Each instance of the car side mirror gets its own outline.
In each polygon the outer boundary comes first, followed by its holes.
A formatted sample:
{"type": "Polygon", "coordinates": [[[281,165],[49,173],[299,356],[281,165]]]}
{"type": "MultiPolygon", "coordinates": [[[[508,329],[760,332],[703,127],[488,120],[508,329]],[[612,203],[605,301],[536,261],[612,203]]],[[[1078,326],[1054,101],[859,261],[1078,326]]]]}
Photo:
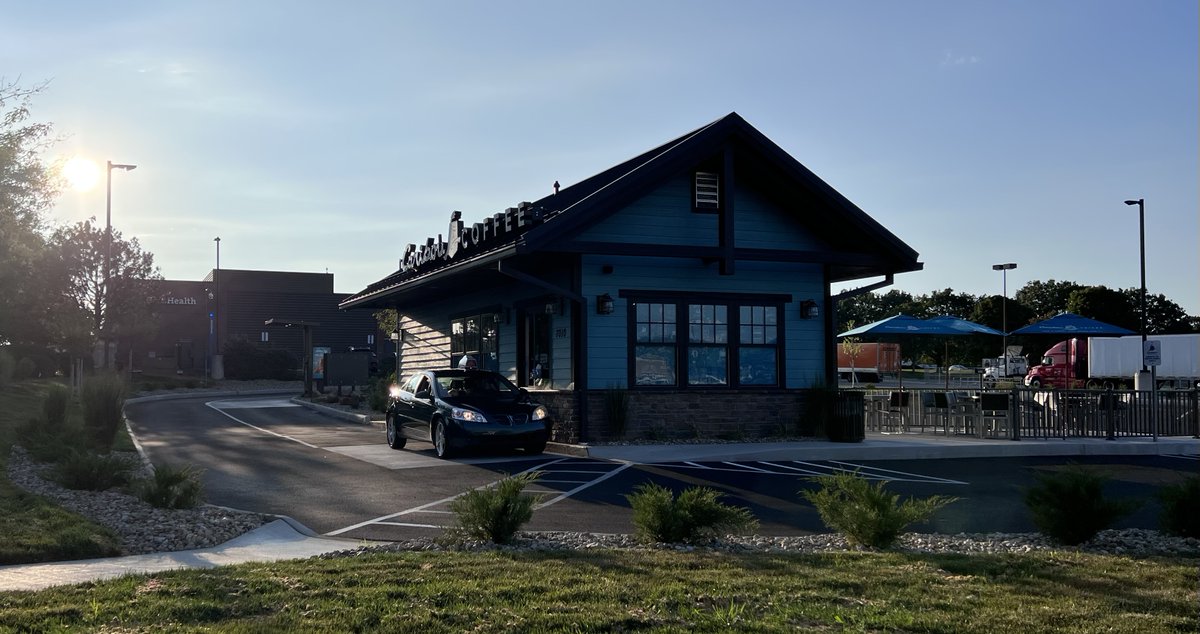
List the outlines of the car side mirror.
{"type": "Polygon", "coordinates": [[[421,390],[414,394],[415,398],[424,400],[429,399],[431,395],[430,391],[426,390],[421,390]]]}
{"type": "Polygon", "coordinates": [[[523,399],[528,399],[530,395],[527,389],[523,387],[521,387],[518,392],[520,397],[523,399]]]}

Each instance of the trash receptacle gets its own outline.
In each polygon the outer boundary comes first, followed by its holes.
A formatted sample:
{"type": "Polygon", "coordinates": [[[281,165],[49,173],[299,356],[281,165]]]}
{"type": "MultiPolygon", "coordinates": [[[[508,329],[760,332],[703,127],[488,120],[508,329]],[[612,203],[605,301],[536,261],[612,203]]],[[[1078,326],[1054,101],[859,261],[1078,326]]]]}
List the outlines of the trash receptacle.
{"type": "Polygon", "coordinates": [[[836,442],[862,442],[865,438],[864,397],[864,393],[860,391],[838,391],[832,415],[828,420],[827,433],[829,440],[836,442]]]}

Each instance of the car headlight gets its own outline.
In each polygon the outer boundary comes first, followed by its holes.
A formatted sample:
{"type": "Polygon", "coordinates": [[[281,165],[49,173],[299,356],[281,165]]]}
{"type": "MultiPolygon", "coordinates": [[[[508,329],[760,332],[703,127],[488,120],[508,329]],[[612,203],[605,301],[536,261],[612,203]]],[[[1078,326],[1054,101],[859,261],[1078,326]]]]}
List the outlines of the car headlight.
{"type": "Polygon", "coordinates": [[[467,422],[480,423],[487,423],[488,421],[486,416],[482,413],[467,409],[460,408],[452,408],[451,414],[453,418],[467,422]]]}
{"type": "Polygon", "coordinates": [[[538,405],[533,411],[531,417],[535,421],[542,420],[548,417],[548,410],[544,406],[538,405]]]}

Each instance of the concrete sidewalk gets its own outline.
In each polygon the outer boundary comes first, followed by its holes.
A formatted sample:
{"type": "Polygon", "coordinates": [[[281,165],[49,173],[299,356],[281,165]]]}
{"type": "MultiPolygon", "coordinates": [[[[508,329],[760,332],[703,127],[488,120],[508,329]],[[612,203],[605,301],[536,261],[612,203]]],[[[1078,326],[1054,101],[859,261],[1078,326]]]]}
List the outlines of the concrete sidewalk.
{"type": "MultiPolygon", "coordinates": [[[[989,440],[928,434],[870,435],[861,443],[836,443],[825,441],[647,445],[550,445],[547,452],[644,464],[690,461],[696,462],[778,460],[863,460],[1116,455],[1200,455],[1200,439],[1172,437],[1153,441],[1148,438],[1125,438],[1113,441],[1094,439],[989,440]]],[[[289,518],[277,520],[219,546],[195,550],[80,561],[0,566],[0,591],[37,590],[49,587],[113,578],[131,574],[146,574],[185,568],[207,568],[230,564],[303,558],[353,548],[363,541],[320,537],[289,518]]]]}
{"type": "Polygon", "coordinates": [[[289,519],[279,519],[218,546],[193,550],[98,559],[18,565],[0,566],[0,591],[20,591],[39,590],[53,586],[73,584],[115,578],[131,574],[147,574],[187,568],[210,568],[222,565],[303,558],[358,547],[363,541],[320,537],[289,519]]]}
{"type": "Polygon", "coordinates": [[[772,443],[735,443],[644,445],[572,445],[582,452],[568,451],[562,452],[602,459],[618,460],[642,464],[689,461],[820,460],[859,460],[985,458],[1032,456],[1143,455],[1200,455],[1200,439],[1185,437],[1160,438],[1157,442],[1147,437],[1122,438],[1112,441],[1090,438],[999,440],[960,436],[944,436],[931,433],[885,434],[872,433],[859,443],[839,443],[819,440],[772,443]]]}

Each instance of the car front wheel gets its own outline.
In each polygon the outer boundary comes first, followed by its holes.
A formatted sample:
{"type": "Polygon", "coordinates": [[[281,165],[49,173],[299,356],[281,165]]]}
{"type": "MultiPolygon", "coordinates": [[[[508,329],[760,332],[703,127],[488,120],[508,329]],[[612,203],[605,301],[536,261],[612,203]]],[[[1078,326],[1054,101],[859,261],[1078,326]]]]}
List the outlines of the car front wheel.
{"type": "Polygon", "coordinates": [[[386,418],[386,434],[387,444],[393,449],[399,450],[405,447],[406,443],[406,438],[401,434],[396,422],[394,414],[388,414],[386,418]]]}
{"type": "Polygon", "coordinates": [[[442,419],[435,422],[432,436],[435,453],[437,457],[445,459],[450,457],[452,453],[447,435],[446,425],[442,419]]]}

